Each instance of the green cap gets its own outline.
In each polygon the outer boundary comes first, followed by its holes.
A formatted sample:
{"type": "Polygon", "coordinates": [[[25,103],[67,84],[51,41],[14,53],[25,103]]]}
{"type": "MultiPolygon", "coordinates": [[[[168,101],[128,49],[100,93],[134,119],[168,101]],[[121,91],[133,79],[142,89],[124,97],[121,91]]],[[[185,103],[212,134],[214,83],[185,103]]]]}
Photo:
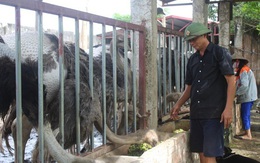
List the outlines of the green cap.
{"type": "Polygon", "coordinates": [[[200,23],[194,22],[190,24],[185,30],[184,36],[184,40],[187,41],[192,39],[198,36],[202,36],[200,35],[211,33],[211,30],[210,30],[202,24],[200,23]]]}

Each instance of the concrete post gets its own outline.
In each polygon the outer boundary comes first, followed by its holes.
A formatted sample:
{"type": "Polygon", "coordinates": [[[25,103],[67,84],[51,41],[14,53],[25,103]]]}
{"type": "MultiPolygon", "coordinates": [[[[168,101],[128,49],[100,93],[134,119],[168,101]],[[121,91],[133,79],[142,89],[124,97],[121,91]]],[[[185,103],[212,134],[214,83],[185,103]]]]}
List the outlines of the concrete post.
{"type": "MultiPolygon", "coordinates": [[[[219,41],[219,45],[228,49],[230,49],[229,45],[230,43],[230,8],[230,3],[228,2],[220,2],[218,7],[219,7],[219,41]]],[[[231,139],[231,135],[232,129],[231,126],[229,129],[225,129],[224,138],[224,144],[227,146],[229,146],[229,143],[231,139]]],[[[235,116],[234,114],[233,116],[235,116]]]]}
{"type": "MultiPolygon", "coordinates": [[[[146,28],[146,39],[145,44],[146,52],[145,56],[146,78],[146,108],[147,112],[150,112],[150,116],[148,120],[148,127],[151,128],[156,128],[157,126],[157,100],[158,102],[157,95],[157,60],[156,62],[157,55],[156,51],[157,35],[157,19],[156,14],[157,10],[156,6],[157,6],[156,1],[146,0],[131,0],[131,22],[137,24],[144,24],[146,28]]],[[[138,50],[135,51],[138,52],[138,50]]]]}
{"type": "Polygon", "coordinates": [[[235,23],[235,31],[234,46],[234,53],[238,53],[236,54],[242,55],[242,51],[240,49],[244,48],[243,47],[243,36],[242,23],[242,19],[243,18],[237,17],[233,20],[235,21],[234,25],[235,23]]]}
{"type": "MultiPolygon", "coordinates": [[[[234,53],[238,54],[242,56],[243,51],[239,50],[243,48],[243,35],[242,22],[242,18],[240,17],[236,17],[235,19],[234,17],[235,26],[234,49],[234,53]]],[[[233,118],[233,122],[232,135],[236,135],[242,132],[243,128],[242,127],[241,112],[241,108],[240,104],[234,104],[234,107],[233,112],[234,110],[233,118]]]]}
{"type": "Polygon", "coordinates": [[[207,25],[208,15],[208,6],[205,2],[205,0],[194,0],[193,3],[193,16],[192,20],[195,22],[204,23],[202,24],[207,25]]]}
{"type": "Polygon", "coordinates": [[[228,2],[220,2],[218,8],[219,6],[219,45],[224,47],[228,49],[229,49],[230,39],[230,7],[230,3],[228,2]]]}

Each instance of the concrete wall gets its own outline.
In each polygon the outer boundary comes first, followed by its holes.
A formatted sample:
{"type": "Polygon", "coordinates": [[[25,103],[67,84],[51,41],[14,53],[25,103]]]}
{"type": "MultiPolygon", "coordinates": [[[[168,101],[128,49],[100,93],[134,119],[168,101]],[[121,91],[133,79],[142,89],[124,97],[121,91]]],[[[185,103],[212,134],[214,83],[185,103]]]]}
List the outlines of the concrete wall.
{"type": "Polygon", "coordinates": [[[101,162],[122,163],[122,162],[127,163],[199,163],[199,158],[198,154],[192,153],[189,150],[189,120],[184,120],[184,119],[179,121],[166,123],[158,127],[157,130],[163,132],[172,133],[176,129],[182,129],[185,131],[180,133],[175,134],[170,138],[163,141],[159,144],[151,149],[145,152],[139,157],[127,156],[127,152],[130,145],[126,145],[120,146],[110,152],[106,152],[105,154],[98,158],[93,155],[87,156],[90,158],[97,158],[96,160],[101,162]]]}
{"type": "Polygon", "coordinates": [[[157,146],[156,147],[149,150],[142,155],[141,158],[143,158],[144,162],[149,163],[199,163],[199,158],[197,154],[193,154],[189,152],[189,132],[187,131],[188,132],[180,133],[169,139],[168,139],[157,146]]]}
{"type": "Polygon", "coordinates": [[[126,145],[122,146],[111,152],[107,153],[103,156],[96,159],[98,161],[102,162],[102,161],[110,163],[123,163],[121,162],[128,163],[199,163],[199,158],[198,154],[190,153],[189,150],[189,131],[179,133],[168,139],[164,141],[155,147],[149,150],[144,153],[139,157],[127,156],[127,150],[129,146],[130,145],[126,145]]]}

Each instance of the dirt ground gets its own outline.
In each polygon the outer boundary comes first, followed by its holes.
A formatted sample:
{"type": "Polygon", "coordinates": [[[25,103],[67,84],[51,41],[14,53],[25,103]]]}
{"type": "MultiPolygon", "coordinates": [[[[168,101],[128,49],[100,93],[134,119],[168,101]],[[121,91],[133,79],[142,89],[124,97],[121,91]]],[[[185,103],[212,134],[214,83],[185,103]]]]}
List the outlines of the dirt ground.
{"type": "Polygon", "coordinates": [[[249,157],[257,160],[260,161],[260,112],[259,114],[260,108],[259,109],[255,106],[254,106],[251,111],[251,128],[253,140],[241,140],[233,138],[232,139],[230,143],[230,146],[234,153],[249,157]]]}

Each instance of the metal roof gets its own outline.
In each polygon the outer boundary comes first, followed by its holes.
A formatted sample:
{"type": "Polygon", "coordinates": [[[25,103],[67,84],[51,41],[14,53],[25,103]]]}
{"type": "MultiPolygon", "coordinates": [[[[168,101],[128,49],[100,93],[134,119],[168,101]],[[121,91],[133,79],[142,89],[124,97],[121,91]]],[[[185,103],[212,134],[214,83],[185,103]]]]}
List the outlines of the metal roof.
{"type": "MultiPolygon", "coordinates": [[[[169,28],[180,31],[184,31],[182,30],[186,28],[185,27],[189,25],[192,21],[192,18],[185,17],[173,15],[169,15],[165,17],[166,21],[166,27],[169,28]]],[[[213,23],[213,21],[208,21],[208,25],[209,24],[213,23]]],[[[162,19],[157,19],[159,20],[163,19],[161,18],[162,19]]]]}
{"type": "MultiPolygon", "coordinates": [[[[166,28],[169,28],[175,31],[182,32],[184,32],[185,28],[192,22],[192,18],[183,17],[174,15],[169,15],[165,17],[166,24],[166,28]]],[[[217,22],[209,21],[208,22],[208,27],[213,31],[213,35],[216,36],[218,35],[218,24],[217,22]]],[[[161,19],[163,18],[159,19],[157,20],[159,21],[163,20],[161,19]]]]}
{"type": "Polygon", "coordinates": [[[181,16],[170,15],[165,17],[166,21],[166,27],[172,29],[176,31],[178,31],[182,32],[185,28],[187,26],[192,22],[192,18],[181,17],[181,16]]]}

